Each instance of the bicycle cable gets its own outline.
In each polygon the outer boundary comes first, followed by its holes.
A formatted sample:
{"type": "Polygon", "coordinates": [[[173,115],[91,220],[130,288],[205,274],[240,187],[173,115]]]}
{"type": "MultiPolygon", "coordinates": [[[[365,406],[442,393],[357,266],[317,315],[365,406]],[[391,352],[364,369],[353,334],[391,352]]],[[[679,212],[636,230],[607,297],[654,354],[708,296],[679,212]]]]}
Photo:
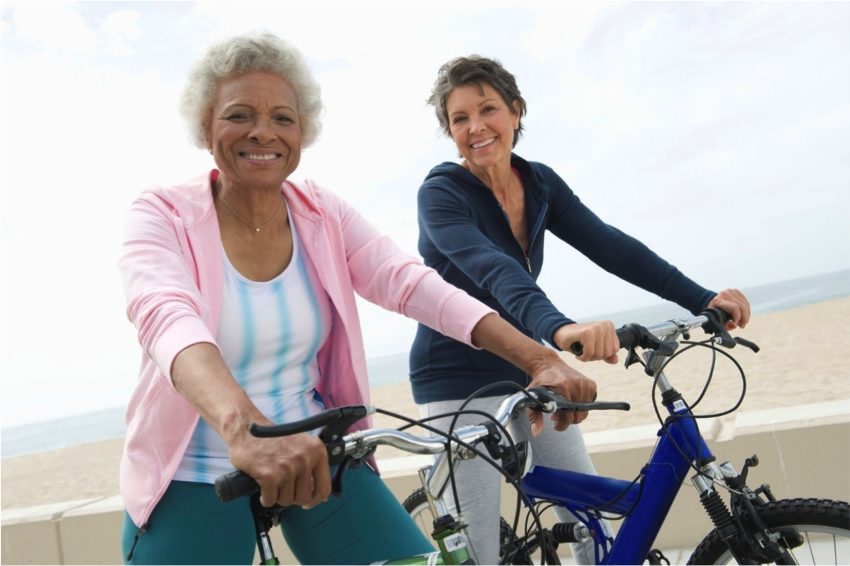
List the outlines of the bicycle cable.
{"type": "MultiPolygon", "coordinates": [[[[455,411],[431,416],[423,418],[416,422],[417,424],[439,419],[455,416],[466,415],[477,415],[482,416],[490,420],[503,431],[510,444],[510,448],[518,459],[518,452],[515,444],[512,438],[505,428],[490,414],[479,410],[465,410],[463,411],[455,411]]],[[[517,493],[513,529],[515,532],[519,522],[522,499],[517,493]]],[[[457,512],[460,516],[461,510],[457,498],[457,489],[453,483],[452,488],[455,495],[455,503],[457,512]]],[[[398,428],[397,430],[402,431],[416,425],[411,423],[398,428]]],[[[448,437],[450,433],[443,431],[439,431],[440,436],[448,437]]],[[[451,448],[447,442],[447,451],[451,448]]],[[[449,462],[451,475],[451,463],[451,459],[449,462]]],[[[513,539],[510,544],[513,545],[513,539]]]]}
{"type": "MultiPolygon", "coordinates": [[[[655,397],[655,392],[660,374],[674,358],[696,346],[706,347],[712,350],[712,361],[707,379],[702,392],[694,405],[690,406],[685,402],[686,407],[690,412],[693,407],[702,400],[711,382],[715,368],[716,351],[718,351],[729,358],[738,369],[742,379],[743,387],[741,395],[737,403],[730,409],[721,413],[710,415],[670,415],[671,419],[682,418],[689,418],[694,419],[694,425],[699,436],[699,427],[696,419],[705,418],[714,418],[728,414],[738,409],[743,401],[746,389],[746,380],[744,372],[740,365],[732,356],[716,348],[713,336],[711,339],[701,342],[682,341],[687,347],[680,350],[669,357],[655,373],[651,395],[654,411],[663,431],[675,448],[680,454],[699,475],[704,476],[703,472],[694,465],[677,444],[667,428],[667,424],[661,417],[655,397]]],[[[597,506],[587,507],[587,510],[597,518],[616,521],[626,518],[635,507],[641,498],[643,490],[642,480],[645,474],[645,468],[622,492],[606,503],[597,506]],[[605,516],[601,514],[602,509],[614,503],[624,496],[635,483],[639,483],[639,490],[635,501],[630,508],[619,516],[605,516]]],[[[701,457],[701,444],[698,448],[698,457],[701,457]]],[[[735,491],[722,484],[718,484],[730,491],[735,491]]],[[[645,363],[638,358],[638,362],[645,367],[645,363]]],[[[712,477],[712,483],[717,483],[712,477]]]]}
{"type": "MultiPolygon", "coordinates": [[[[714,418],[730,414],[740,407],[746,395],[746,379],[745,372],[736,359],[726,352],[717,348],[714,337],[700,342],[682,341],[687,346],[670,356],[655,373],[651,395],[654,411],[663,431],[674,447],[696,473],[731,492],[735,491],[725,485],[705,475],[703,471],[693,464],[673,438],[667,427],[667,423],[661,416],[655,397],[655,393],[660,375],[670,362],[679,355],[697,346],[709,348],[714,352],[719,352],[730,360],[737,368],[742,381],[742,392],[737,402],[732,408],[718,413],[703,415],[690,414],[686,415],[673,414],[669,415],[669,420],[682,419],[692,419],[698,436],[701,436],[697,419],[714,418]]],[[[705,393],[712,378],[715,367],[713,358],[708,378],[704,389],[705,393]]],[[[702,442],[698,447],[697,460],[701,461],[702,442]]],[[[689,413],[693,408],[682,399],[689,413]]],[[[703,394],[698,400],[702,400],[703,394]]]]}
{"type": "MultiPolygon", "coordinates": [[[[518,453],[514,441],[504,426],[500,423],[490,414],[485,412],[474,410],[463,410],[469,402],[482,394],[490,390],[498,387],[509,386],[514,387],[525,394],[527,398],[534,400],[527,391],[517,384],[512,382],[497,382],[488,385],[478,390],[468,397],[461,406],[459,410],[423,418],[416,422],[426,422],[452,416],[453,418],[448,432],[441,431],[439,434],[448,438],[452,435],[457,422],[458,417],[464,414],[476,414],[484,416],[494,423],[502,432],[508,440],[516,458],[518,458],[518,453]]],[[[453,470],[453,464],[450,459],[449,464],[449,473],[455,501],[456,508],[460,514],[460,509],[454,477],[453,470]]],[[[396,430],[402,431],[416,425],[412,423],[401,427],[396,430]]],[[[447,451],[451,447],[447,444],[447,451]]]]}
{"type": "Polygon", "coordinates": [[[642,481],[644,477],[646,465],[644,467],[635,479],[617,495],[606,503],[596,506],[590,506],[586,507],[589,514],[599,519],[603,519],[611,521],[617,521],[625,519],[634,509],[642,497],[643,489],[643,485],[642,481]],[[636,482],[638,485],[638,493],[635,500],[629,508],[619,516],[603,516],[601,513],[604,508],[616,502],[624,496],[636,482]]]}
{"type": "MultiPolygon", "coordinates": [[[[711,365],[709,369],[709,373],[704,386],[701,392],[696,401],[692,404],[690,406],[691,411],[701,402],[707,392],[713,377],[716,364],[716,348],[712,346],[711,351],[711,365]]],[[[691,344],[691,342],[685,341],[682,343],[691,344]]]]}
{"type": "MultiPolygon", "coordinates": [[[[457,411],[418,420],[385,410],[376,408],[376,412],[407,422],[411,426],[418,426],[439,436],[446,437],[446,450],[449,454],[449,463],[450,478],[452,473],[451,442],[454,442],[480,457],[487,463],[496,469],[516,491],[524,504],[533,512],[533,505],[520,486],[518,481],[513,478],[497,463],[488,456],[471,445],[456,438],[451,438],[449,433],[424,424],[427,421],[448,416],[455,415],[455,419],[463,414],[476,414],[489,419],[506,435],[515,454],[518,459],[518,454],[513,440],[504,427],[493,416],[486,412],[473,410],[457,411]]],[[[511,382],[497,382],[475,392],[471,398],[497,386],[506,385],[519,386],[511,382]]],[[[460,516],[461,511],[457,497],[457,489],[453,482],[452,488],[454,492],[458,514],[460,516]]],[[[512,534],[514,538],[519,518],[519,507],[518,505],[512,534]]],[[[543,529],[539,516],[533,514],[538,529],[543,529]]],[[[524,389],[520,388],[529,398],[534,399],[524,389]]],[[[542,563],[545,563],[545,557],[542,557],[542,563]]]]}
{"type": "MultiPolygon", "coordinates": [[[[461,411],[470,403],[488,391],[504,386],[511,387],[522,393],[529,399],[533,399],[525,388],[511,381],[498,381],[483,387],[472,393],[460,406],[461,411]]],[[[451,483],[452,491],[458,516],[461,514],[460,501],[455,481],[454,468],[454,462],[449,458],[449,480],[451,483]]],[[[519,525],[520,509],[519,503],[521,499],[518,491],[517,496],[517,501],[514,512],[514,520],[511,526],[511,539],[508,545],[509,549],[513,547],[516,541],[516,530],[519,525]]],[[[510,442],[510,447],[513,452],[515,461],[519,464],[519,453],[512,437],[508,434],[507,429],[500,426],[510,442]]],[[[460,415],[456,415],[449,426],[449,437],[454,432],[454,428],[460,415]]],[[[522,478],[521,471],[517,464],[516,476],[517,486],[522,478]]],[[[537,522],[540,526],[540,520],[537,516],[537,522]]],[[[525,501],[529,501],[526,496],[525,501]]]]}
{"type": "MultiPolygon", "coordinates": [[[[518,461],[518,452],[515,444],[511,436],[503,426],[491,415],[485,412],[474,410],[459,411],[429,416],[419,420],[418,423],[426,422],[443,418],[454,416],[453,425],[460,414],[475,414],[486,417],[502,430],[503,433],[510,443],[510,447],[518,461]]],[[[515,507],[514,519],[512,527],[512,537],[508,547],[510,549],[514,545],[516,536],[515,534],[520,520],[522,498],[518,492],[515,507]]],[[[449,465],[450,480],[455,503],[455,507],[459,516],[462,511],[458,499],[456,485],[453,472],[453,463],[450,458],[449,465]]],[[[511,382],[499,382],[489,385],[473,394],[479,394],[488,390],[506,384],[517,385],[511,382]]],[[[396,429],[402,431],[416,425],[412,424],[408,424],[396,429]]],[[[441,431],[439,434],[448,438],[450,432],[441,431]]],[[[450,446],[447,442],[447,451],[450,451],[450,446]]],[[[517,481],[522,478],[517,477],[517,481]]],[[[526,392],[522,388],[521,391],[526,392]]],[[[529,394],[527,397],[531,398],[529,394]]]]}
{"type": "MultiPolygon", "coordinates": [[[[454,412],[427,418],[419,421],[400,415],[391,412],[376,408],[376,412],[388,415],[409,422],[411,426],[417,426],[441,436],[447,437],[447,452],[450,452],[450,442],[453,441],[480,457],[487,463],[496,469],[499,473],[503,475],[516,491],[520,499],[531,509],[532,504],[517,482],[498,464],[482,452],[475,449],[472,445],[455,438],[450,440],[447,433],[423,424],[427,420],[448,416],[455,414],[461,415],[466,414],[476,414],[491,419],[495,424],[501,428],[501,423],[496,422],[493,416],[481,411],[469,410],[471,411],[454,412]]],[[[512,538],[511,545],[513,545],[516,527],[519,519],[519,505],[517,505],[517,511],[515,517],[515,523],[512,532],[512,538]]],[[[535,517],[538,527],[542,528],[539,517],[535,517]]],[[[460,516],[460,509],[458,506],[458,516],[460,516]]],[[[451,455],[449,462],[451,466],[451,455]]]]}

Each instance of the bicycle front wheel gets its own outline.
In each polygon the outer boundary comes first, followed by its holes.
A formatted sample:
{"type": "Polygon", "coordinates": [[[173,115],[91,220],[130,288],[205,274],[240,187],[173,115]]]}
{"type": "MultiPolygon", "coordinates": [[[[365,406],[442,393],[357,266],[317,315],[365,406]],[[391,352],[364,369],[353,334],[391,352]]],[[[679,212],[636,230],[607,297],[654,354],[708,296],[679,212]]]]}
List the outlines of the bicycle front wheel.
{"type": "MultiPolygon", "coordinates": [[[[419,488],[415,491],[403,502],[403,506],[432,544],[437,546],[431,535],[433,528],[433,515],[423,488],[419,488]]],[[[500,517],[500,549],[499,556],[500,564],[504,564],[505,552],[513,537],[513,530],[506,520],[500,517]]],[[[511,551],[511,564],[518,565],[529,565],[534,563],[524,545],[524,541],[514,541],[514,547],[511,551]]]]}
{"type": "MultiPolygon", "coordinates": [[[[801,537],[794,537],[796,541],[787,544],[791,537],[783,536],[784,546],[792,546],[788,551],[788,559],[776,564],[850,564],[850,515],[847,502],[818,499],[790,499],[776,501],[756,508],[760,517],[768,527],[782,534],[791,528],[801,537]]],[[[733,556],[715,529],[699,544],[690,558],[687,564],[728,564],[733,562],[733,556]]],[[[753,535],[758,539],[762,536],[757,533],[753,535]]]]}

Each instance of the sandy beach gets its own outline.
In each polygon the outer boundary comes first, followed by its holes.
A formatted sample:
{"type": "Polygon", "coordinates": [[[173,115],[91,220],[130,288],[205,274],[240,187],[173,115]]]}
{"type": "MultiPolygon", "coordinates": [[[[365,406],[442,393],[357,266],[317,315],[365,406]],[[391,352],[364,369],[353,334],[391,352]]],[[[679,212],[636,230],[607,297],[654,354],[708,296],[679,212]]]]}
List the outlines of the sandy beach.
{"type": "MultiPolygon", "coordinates": [[[[731,351],[746,372],[747,395],[739,411],[751,411],[837,400],[850,400],[850,381],[845,359],[850,341],[850,296],[838,299],[759,316],[744,330],[735,333],[758,344],[762,350],[758,355],[740,346],[731,351]]],[[[2,460],[2,509],[19,508],[58,502],[118,495],[118,464],[123,446],[121,438],[2,460]]],[[[650,399],[652,381],[637,364],[628,370],[623,369],[622,362],[614,366],[598,362],[583,364],[567,356],[567,362],[598,382],[599,400],[628,401],[632,411],[594,414],[580,426],[586,432],[622,428],[655,423],[655,416],[650,399]]],[[[687,399],[694,401],[704,386],[710,364],[708,350],[697,349],[674,360],[666,371],[668,378],[687,399]]],[[[696,410],[698,414],[714,413],[733,407],[741,393],[741,378],[733,364],[720,356],[709,392],[696,410]]],[[[408,384],[404,382],[372,389],[372,402],[375,406],[416,418],[418,411],[411,397],[408,384]]],[[[377,414],[373,425],[380,427],[398,427],[399,422],[377,414]]],[[[393,449],[382,447],[378,452],[379,460],[404,455],[393,449]]]]}

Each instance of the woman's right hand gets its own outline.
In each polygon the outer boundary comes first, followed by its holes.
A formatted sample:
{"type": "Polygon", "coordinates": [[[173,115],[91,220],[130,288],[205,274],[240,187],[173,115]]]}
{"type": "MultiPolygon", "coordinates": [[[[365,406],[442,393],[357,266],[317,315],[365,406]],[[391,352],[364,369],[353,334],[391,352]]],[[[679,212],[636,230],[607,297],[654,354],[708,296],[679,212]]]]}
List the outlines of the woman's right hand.
{"type": "Polygon", "coordinates": [[[555,332],[553,339],[558,348],[566,352],[571,352],[571,345],[575,342],[581,342],[583,349],[583,354],[575,357],[579,360],[585,362],[589,361],[602,360],[610,364],[615,364],[619,361],[617,353],[620,347],[615,328],[612,322],[606,321],[567,324],[562,326],[555,332]]]}
{"type": "Polygon", "coordinates": [[[252,422],[262,425],[274,424],[259,411],[233,377],[224,362],[217,347],[210,343],[198,343],[188,347],[176,355],[172,368],[172,378],[176,389],[188,400],[201,416],[222,438],[227,446],[231,463],[238,469],[252,477],[261,487],[261,503],[268,507],[276,503],[283,506],[298,505],[309,509],[327,499],[332,489],[326,447],[319,438],[306,433],[276,438],[257,438],[250,434],[249,427],[252,422]]]}
{"type": "Polygon", "coordinates": [[[244,434],[235,435],[227,442],[231,462],[236,468],[249,475],[259,484],[261,491],[260,501],[263,506],[269,507],[275,504],[286,506],[296,505],[309,509],[328,499],[331,489],[331,480],[326,447],[318,437],[307,433],[302,433],[280,438],[257,438],[252,436],[244,425],[244,434]]]}

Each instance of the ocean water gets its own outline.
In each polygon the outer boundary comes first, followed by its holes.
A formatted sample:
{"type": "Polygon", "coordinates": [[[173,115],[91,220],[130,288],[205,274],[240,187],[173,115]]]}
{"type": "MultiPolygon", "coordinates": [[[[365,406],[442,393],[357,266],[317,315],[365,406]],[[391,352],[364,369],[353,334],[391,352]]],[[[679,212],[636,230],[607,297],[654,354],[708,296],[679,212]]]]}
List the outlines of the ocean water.
{"type": "MultiPolygon", "coordinates": [[[[0,456],[3,459],[123,436],[126,430],[123,420],[124,407],[115,407],[94,412],[21,426],[2,429],[0,456]]],[[[813,276],[757,287],[742,289],[749,299],[755,315],[788,309],[850,295],[850,269],[836,272],[813,276]]],[[[610,319],[618,327],[626,323],[652,324],[680,316],[688,316],[687,312],[676,305],[664,302],[653,306],[612,313],[605,313],[587,319],[610,319]]],[[[406,380],[408,371],[408,353],[402,353],[367,360],[371,386],[376,387],[406,380]]]]}

